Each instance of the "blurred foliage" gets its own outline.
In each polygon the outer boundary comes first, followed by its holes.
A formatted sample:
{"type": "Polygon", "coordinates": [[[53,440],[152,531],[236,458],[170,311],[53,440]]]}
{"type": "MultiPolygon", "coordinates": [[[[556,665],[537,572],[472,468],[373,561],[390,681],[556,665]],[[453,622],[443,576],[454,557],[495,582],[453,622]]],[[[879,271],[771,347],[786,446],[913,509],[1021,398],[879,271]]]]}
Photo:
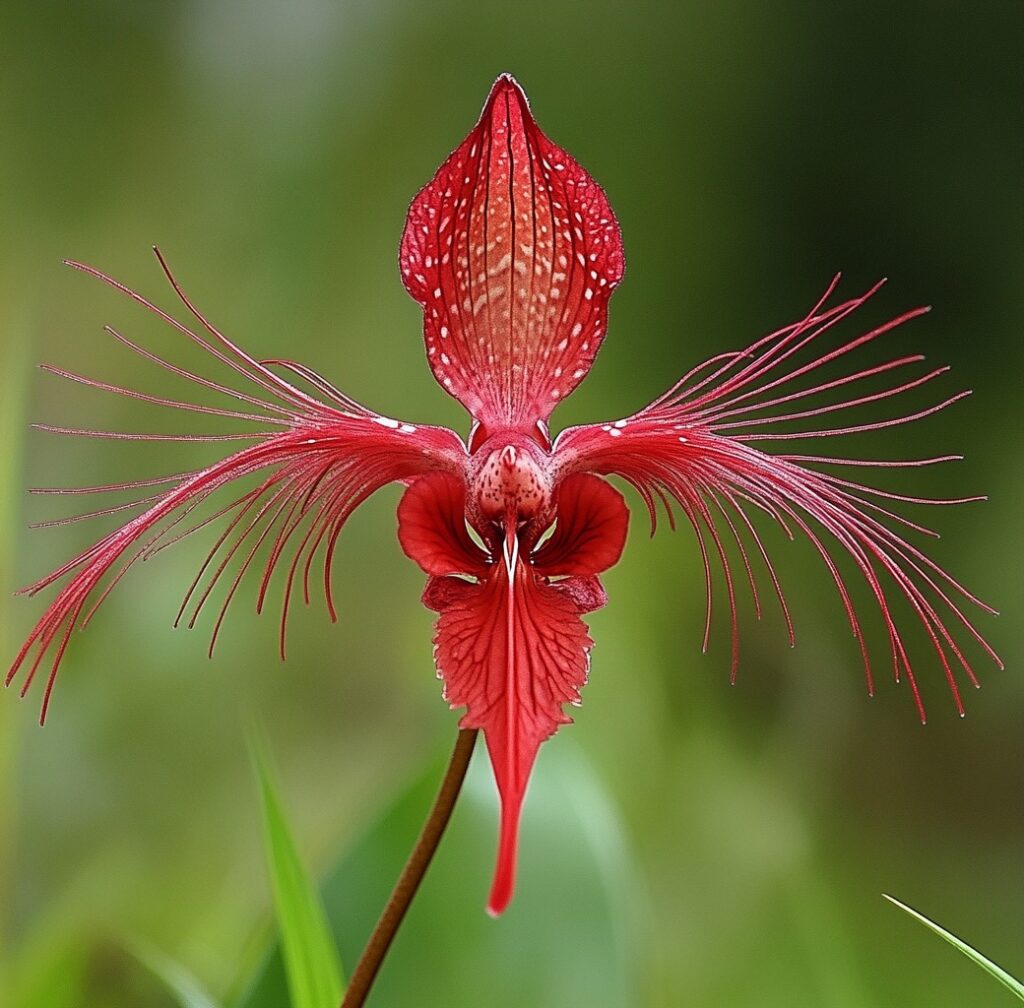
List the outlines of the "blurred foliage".
{"type": "Polygon", "coordinates": [[[218,1008],[217,1004],[190,972],[184,967],[157,950],[138,945],[135,950],[138,960],[163,982],[166,989],[176,997],[179,1008],[218,1008]]]}
{"type": "MultiPolygon", "coordinates": [[[[612,303],[610,336],[589,379],[555,417],[557,425],[631,413],[695,363],[800,316],[840,267],[847,294],[891,276],[856,324],[864,328],[918,302],[936,310],[887,338],[892,356],[921,351],[955,369],[943,388],[973,387],[977,395],[942,416],[851,445],[889,458],[956,450],[965,462],[891,477],[893,491],[991,494],[990,502],[931,514],[944,535],[932,555],[1005,613],[982,624],[1007,662],[1005,674],[985,667],[961,722],[923,640],[913,638],[931,722],[918,725],[906,686],[883,682],[868,703],[841,607],[813,550],[768,536],[797,622],[798,648],[786,648],[778,616],[746,617],[740,682],[729,688],[727,633],[719,620],[710,654],[699,655],[703,592],[697,549],[685,534],[648,539],[638,518],[625,559],[606,579],[612,604],[589,620],[598,646],[578,721],[544,748],[527,808],[519,897],[497,925],[483,917],[493,834],[471,828],[472,803],[458,811],[434,876],[400,936],[380,1004],[411,1004],[400,985],[420,949],[445,980],[415,988],[415,1004],[522,1004],[520,981],[559,965],[566,991],[582,991],[607,963],[589,952],[593,887],[622,885],[615,859],[570,867],[563,849],[536,838],[561,749],[573,744],[610,799],[603,816],[639,871],[621,899],[637,1005],[982,1006],[1005,996],[968,962],[903,937],[878,894],[891,891],[954,926],[1014,975],[1024,974],[1024,818],[1021,531],[1022,459],[1021,6],[1017,3],[625,4],[337,2],[10,2],[0,5],[0,429],[0,578],[13,590],[87,544],[90,528],[24,533],[25,524],[69,513],[62,501],[22,497],[19,487],[99,483],[195,466],[203,446],[170,448],[66,441],[26,429],[37,420],[113,429],[168,430],[182,418],[64,384],[31,368],[43,360],[166,396],[182,389],[122,351],[100,329],[104,322],[188,364],[188,351],[153,318],[58,263],[73,256],[105,268],[170,308],[173,302],[147,249],[159,241],[195,301],[257,355],[299,358],[381,413],[466,427],[465,419],[429,378],[419,338],[419,312],[397,282],[396,249],[407,201],[470,126],[495,74],[508,68],[525,84],[541,125],[604,183],[625,231],[628,277],[612,303]],[[526,959],[517,942],[551,936],[526,959]]],[[[253,714],[268,723],[299,845],[319,872],[357,852],[373,821],[382,846],[363,883],[382,899],[417,815],[380,818],[391,797],[447,749],[457,721],[437,696],[420,573],[399,553],[391,489],[364,506],[348,525],[335,564],[341,623],[296,611],[287,665],[275,660],[275,621],[244,612],[256,589],[238,599],[212,664],[200,638],[167,629],[203,552],[197,544],[166,552],[127,580],[69,652],[46,730],[35,728],[36,697],[0,703],[0,1004],[37,1008],[171,1005],[170,994],[124,949],[137,939],[167,952],[220,1000],[264,960],[271,911],[242,727],[253,714]]],[[[0,638],[11,655],[42,606],[4,593],[0,638]]]]}
{"type": "MultiPolygon", "coordinates": [[[[370,997],[381,1005],[464,1003],[468,1005],[499,1003],[530,1005],[539,1008],[576,1008],[605,1003],[628,1008],[638,1007],[635,945],[640,904],[631,885],[635,872],[605,793],[570,741],[557,740],[544,755],[543,769],[530,792],[532,815],[523,832],[521,870],[535,881],[517,895],[517,909],[495,923],[481,913],[486,894],[465,885],[466,876],[489,878],[497,807],[492,778],[481,743],[449,829],[370,997]]],[[[348,963],[355,964],[418,834],[445,767],[432,759],[424,772],[415,776],[329,874],[323,890],[330,921],[348,963]]],[[[284,968],[279,953],[273,954],[236,1008],[278,1008],[288,1002],[284,968]]]]}

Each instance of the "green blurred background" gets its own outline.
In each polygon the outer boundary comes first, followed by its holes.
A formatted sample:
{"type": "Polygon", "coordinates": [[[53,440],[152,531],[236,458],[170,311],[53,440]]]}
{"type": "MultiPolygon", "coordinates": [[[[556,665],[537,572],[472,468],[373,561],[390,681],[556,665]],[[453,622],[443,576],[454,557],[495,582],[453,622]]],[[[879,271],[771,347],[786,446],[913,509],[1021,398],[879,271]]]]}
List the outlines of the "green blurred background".
{"type": "MultiPolygon", "coordinates": [[[[526,817],[520,897],[497,925],[483,915],[495,813],[484,766],[403,934],[375,1004],[401,1006],[1001,1006],[1011,996],[880,898],[889,891],[952,929],[1018,976],[1024,974],[1024,823],[1021,528],[1022,10],[1020,3],[647,4],[446,1],[109,3],[6,2],[0,10],[0,426],[0,566],[3,652],[12,655],[43,603],[8,597],[112,523],[26,533],[26,523],[69,513],[68,501],[24,497],[22,487],[105,482],[192,466],[210,452],[66,440],[27,430],[30,420],[113,429],[170,430],[183,419],[41,376],[32,365],[45,360],[157,394],[182,395],[182,386],[119,349],[100,329],[106,321],[162,352],[189,354],[154,318],[59,264],[66,255],[94,263],[171,307],[149,245],[159,243],[198,304],[256,354],[301,359],[383,414],[467,426],[431,379],[421,350],[419,312],[397,281],[396,249],[408,200],[470,127],[496,73],[509,69],[524,83],[543,128],[602,181],[621,220],[629,263],[605,347],[587,383],[555,416],[555,426],[631,413],[695,362],[800,316],[839,268],[852,295],[882,274],[892,278],[847,335],[924,301],[936,311],[893,334],[867,363],[919,350],[955,368],[942,390],[975,389],[975,397],[930,421],[851,446],[877,458],[963,452],[967,460],[939,471],[893,472],[890,489],[991,494],[991,501],[930,515],[944,534],[931,553],[1005,614],[980,623],[1008,663],[1002,674],[978,659],[983,684],[960,721],[925,642],[913,636],[930,722],[919,725],[906,687],[885,681],[885,643],[871,621],[882,684],[869,702],[840,604],[811,548],[770,539],[797,622],[798,648],[789,651],[775,615],[755,626],[746,603],[741,679],[730,689],[725,626],[701,656],[703,589],[696,546],[686,534],[648,539],[638,516],[625,559],[605,579],[613,603],[590,620],[598,644],[579,722],[543,748],[526,817]]],[[[399,851],[411,842],[416,817],[378,819],[410,781],[435,770],[455,731],[430,665],[431,614],[417,604],[423,575],[402,557],[394,536],[396,490],[386,490],[351,519],[335,566],[341,623],[298,608],[287,665],[275,659],[276,618],[251,615],[253,587],[237,601],[213,663],[202,634],[168,628],[204,549],[193,542],[134,572],[68,654],[47,728],[36,727],[37,699],[0,698],[0,1004],[49,1008],[171,1004],[124,947],[143,940],[183,963],[218,997],[243,989],[272,935],[255,788],[243,737],[248,717],[266,721],[298,840],[315,872],[325,876],[372,827],[399,851]]],[[[370,865],[354,925],[336,924],[348,968],[392,878],[370,865]]]]}

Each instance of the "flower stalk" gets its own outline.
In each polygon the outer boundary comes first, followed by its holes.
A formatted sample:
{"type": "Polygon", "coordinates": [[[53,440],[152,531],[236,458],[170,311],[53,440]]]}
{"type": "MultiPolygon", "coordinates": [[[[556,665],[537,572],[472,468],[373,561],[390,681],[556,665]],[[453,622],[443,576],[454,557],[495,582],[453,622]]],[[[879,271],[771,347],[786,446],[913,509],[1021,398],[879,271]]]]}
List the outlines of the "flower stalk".
{"type": "Polygon", "coordinates": [[[460,729],[448,766],[437,795],[419,836],[358,962],[341,1004],[341,1008],[362,1008],[374,981],[429,866],[446,828],[461,790],[478,734],[478,729],[460,729]]]}

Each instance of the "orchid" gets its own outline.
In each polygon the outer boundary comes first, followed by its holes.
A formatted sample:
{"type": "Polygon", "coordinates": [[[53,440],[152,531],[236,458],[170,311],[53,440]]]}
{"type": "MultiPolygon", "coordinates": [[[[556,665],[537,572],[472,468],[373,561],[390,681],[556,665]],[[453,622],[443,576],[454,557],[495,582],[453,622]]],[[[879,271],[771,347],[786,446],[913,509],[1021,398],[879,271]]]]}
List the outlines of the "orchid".
{"type": "Polygon", "coordinates": [[[70,262],[148,308],[235,376],[235,385],[196,374],[108,329],[113,337],[151,363],[228,401],[222,408],[148,395],[52,367],[63,378],[144,402],[259,425],[253,434],[155,435],[44,427],[64,434],[149,440],[252,441],[212,465],[184,473],[54,492],[82,494],[142,490],[144,498],[77,517],[93,517],[138,507],[135,517],[23,591],[63,585],[14,660],[6,684],[23,671],[22,695],[48,659],[42,717],[73,629],[84,626],[129,568],[217,521],[225,524],[182,603],[177,619],[192,625],[219,583],[227,582],[210,649],[244,575],[259,562],[257,610],[263,610],[274,572],[283,570],[282,657],[289,606],[297,589],[308,604],[318,557],[329,617],[337,619],[330,579],[336,544],[349,515],[376,490],[396,482],[405,488],[397,512],[401,548],[428,576],[423,603],[436,612],[435,663],[451,708],[465,708],[460,726],[484,732],[501,802],[497,864],[487,909],[501,914],[513,896],[519,816],[538,749],[563,723],[587,680],[592,642],[582,617],[607,602],[600,576],[618,561],[627,538],[628,504],[606,477],[618,477],[636,493],[654,531],[662,510],[672,526],[682,517],[696,535],[706,588],[705,649],[711,632],[713,568],[720,568],[731,628],[732,676],[739,661],[738,596],[748,589],[759,617],[766,582],[794,642],[793,620],[758,523],[775,524],[790,538],[805,536],[820,556],[839,594],[872,692],[874,679],[866,636],[837,555],[845,554],[881,614],[894,678],[905,678],[923,720],[924,708],[895,601],[902,598],[930,641],[961,715],[960,680],[978,685],[960,641],[966,636],[999,661],[965,611],[969,604],[993,612],[913,543],[909,534],[935,534],[893,509],[900,504],[953,504],[982,498],[939,499],[905,496],[834,473],[852,468],[915,468],[953,459],[869,460],[822,454],[766,453],[773,444],[883,430],[926,417],[960,400],[967,392],[886,419],[819,426],[819,418],[900,396],[941,376],[945,367],[901,377],[924,357],[902,356],[833,376],[815,374],[927,311],[921,307],[821,352],[818,344],[877,291],[829,305],[839,278],[800,320],[695,367],[650,404],[626,418],[549,432],[551,412],[586,378],[605,335],[610,295],[624,276],[621,231],[603,190],[580,165],[542,133],[516,80],[504,74],[495,81],[478,123],[411,203],[400,249],[401,280],[423,310],[426,353],[434,378],[473,418],[467,439],[446,428],[393,419],[365,407],[308,368],[291,360],[258,360],[218,330],[191,302],[158,252],[160,265],[195,324],[188,325],[95,268],[70,262]],[[247,489],[197,515],[200,504],[245,478],[247,489]]]}

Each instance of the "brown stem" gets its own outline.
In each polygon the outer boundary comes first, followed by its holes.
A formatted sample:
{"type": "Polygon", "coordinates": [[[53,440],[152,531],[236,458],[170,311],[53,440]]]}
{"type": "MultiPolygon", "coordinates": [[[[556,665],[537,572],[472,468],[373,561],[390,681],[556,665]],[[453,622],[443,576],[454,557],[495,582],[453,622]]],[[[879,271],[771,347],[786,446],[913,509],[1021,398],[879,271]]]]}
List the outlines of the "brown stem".
{"type": "Polygon", "coordinates": [[[362,1008],[372,985],[401,923],[416,893],[442,837],[461,789],[477,737],[477,729],[461,729],[437,796],[409,858],[365,947],[345,993],[341,1008],[362,1008]]]}

